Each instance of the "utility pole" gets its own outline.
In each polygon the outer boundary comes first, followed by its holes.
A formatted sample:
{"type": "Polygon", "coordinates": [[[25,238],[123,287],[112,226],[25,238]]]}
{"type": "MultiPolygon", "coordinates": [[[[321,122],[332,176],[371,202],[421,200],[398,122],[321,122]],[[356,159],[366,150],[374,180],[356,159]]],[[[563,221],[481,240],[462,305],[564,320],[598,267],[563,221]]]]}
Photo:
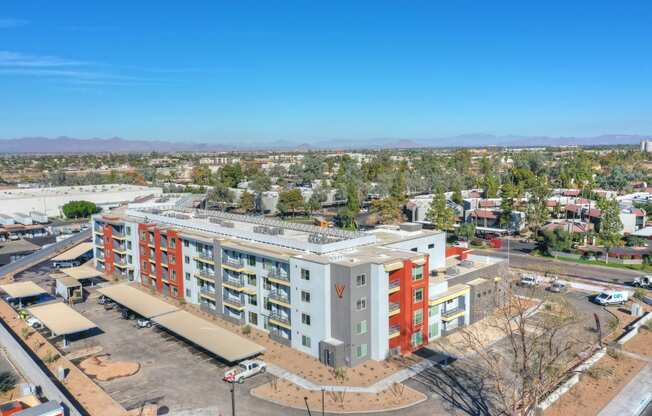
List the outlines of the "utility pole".
{"type": "Polygon", "coordinates": [[[321,393],[322,391],[322,416],[325,416],[325,390],[322,386],[321,393]]]}
{"type": "Polygon", "coordinates": [[[232,416],[236,416],[235,403],[235,380],[231,381],[231,390],[230,388],[231,396],[232,412],[232,416]]]}
{"type": "Polygon", "coordinates": [[[308,414],[308,416],[312,416],[311,413],[308,403],[308,397],[306,396],[304,396],[304,400],[308,414]]]}

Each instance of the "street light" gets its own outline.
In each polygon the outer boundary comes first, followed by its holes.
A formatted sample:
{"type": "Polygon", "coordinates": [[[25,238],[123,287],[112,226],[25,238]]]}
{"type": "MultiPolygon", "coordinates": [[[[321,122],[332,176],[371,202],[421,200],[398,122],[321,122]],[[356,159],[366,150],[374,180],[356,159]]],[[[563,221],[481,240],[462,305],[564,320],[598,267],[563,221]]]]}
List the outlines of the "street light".
{"type": "Polygon", "coordinates": [[[304,400],[308,414],[308,416],[312,416],[311,413],[308,403],[308,397],[306,396],[304,396],[304,400]]]}
{"type": "Polygon", "coordinates": [[[234,380],[230,382],[231,386],[230,390],[231,396],[232,412],[232,416],[236,416],[235,403],[235,380],[234,380]]]}

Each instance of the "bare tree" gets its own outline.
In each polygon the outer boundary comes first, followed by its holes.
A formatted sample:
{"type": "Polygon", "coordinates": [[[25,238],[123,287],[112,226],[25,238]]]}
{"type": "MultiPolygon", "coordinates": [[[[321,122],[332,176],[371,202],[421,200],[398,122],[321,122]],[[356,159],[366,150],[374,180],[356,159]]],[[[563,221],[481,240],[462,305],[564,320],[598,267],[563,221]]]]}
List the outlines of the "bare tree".
{"type": "Polygon", "coordinates": [[[532,414],[541,399],[572,373],[573,368],[580,360],[580,356],[593,346],[587,338],[581,336],[583,328],[573,307],[562,299],[545,300],[537,304],[532,299],[517,296],[508,289],[505,297],[506,303],[497,309],[494,315],[486,319],[487,329],[499,332],[500,341],[490,340],[480,331],[467,327],[459,332],[459,343],[455,346],[466,352],[466,358],[453,365],[444,380],[440,374],[434,378],[441,388],[444,383],[448,394],[455,405],[464,404],[475,413],[520,416],[532,414]]]}

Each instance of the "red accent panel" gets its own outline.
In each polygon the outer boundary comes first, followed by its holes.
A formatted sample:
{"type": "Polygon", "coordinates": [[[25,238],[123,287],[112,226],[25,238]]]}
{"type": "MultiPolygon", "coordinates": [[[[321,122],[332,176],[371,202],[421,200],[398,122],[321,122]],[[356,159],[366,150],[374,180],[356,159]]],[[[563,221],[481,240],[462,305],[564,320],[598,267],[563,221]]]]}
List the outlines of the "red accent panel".
{"type": "Polygon", "coordinates": [[[400,302],[400,313],[389,318],[389,326],[400,325],[400,336],[393,339],[389,340],[389,347],[392,348],[400,347],[401,353],[408,353],[420,348],[427,343],[428,335],[428,289],[429,285],[428,266],[428,258],[426,255],[426,261],[423,265],[423,278],[417,281],[413,281],[412,276],[412,271],[415,266],[410,260],[405,261],[402,269],[391,272],[389,277],[390,281],[397,279],[401,279],[401,291],[389,295],[389,302],[400,302]],[[413,347],[411,343],[412,335],[417,332],[422,332],[423,344],[413,347]],[[413,302],[413,297],[414,289],[423,288],[423,299],[417,303],[413,302]],[[421,324],[414,324],[413,320],[414,312],[420,309],[423,311],[423,319],[421,324]]]}

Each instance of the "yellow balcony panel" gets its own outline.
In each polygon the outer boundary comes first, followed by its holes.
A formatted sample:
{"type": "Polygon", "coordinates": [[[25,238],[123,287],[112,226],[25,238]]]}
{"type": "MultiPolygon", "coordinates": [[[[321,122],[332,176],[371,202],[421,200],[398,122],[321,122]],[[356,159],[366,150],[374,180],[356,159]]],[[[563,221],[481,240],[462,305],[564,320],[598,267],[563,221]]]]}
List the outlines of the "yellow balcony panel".
{"type": "Polygon", "coordinates": [[[291,325],[290,325],[286,323],[276,320],[270,317],[268,321],[270,323],[274,325],[288,329],[292,330],[291,325]]]}

